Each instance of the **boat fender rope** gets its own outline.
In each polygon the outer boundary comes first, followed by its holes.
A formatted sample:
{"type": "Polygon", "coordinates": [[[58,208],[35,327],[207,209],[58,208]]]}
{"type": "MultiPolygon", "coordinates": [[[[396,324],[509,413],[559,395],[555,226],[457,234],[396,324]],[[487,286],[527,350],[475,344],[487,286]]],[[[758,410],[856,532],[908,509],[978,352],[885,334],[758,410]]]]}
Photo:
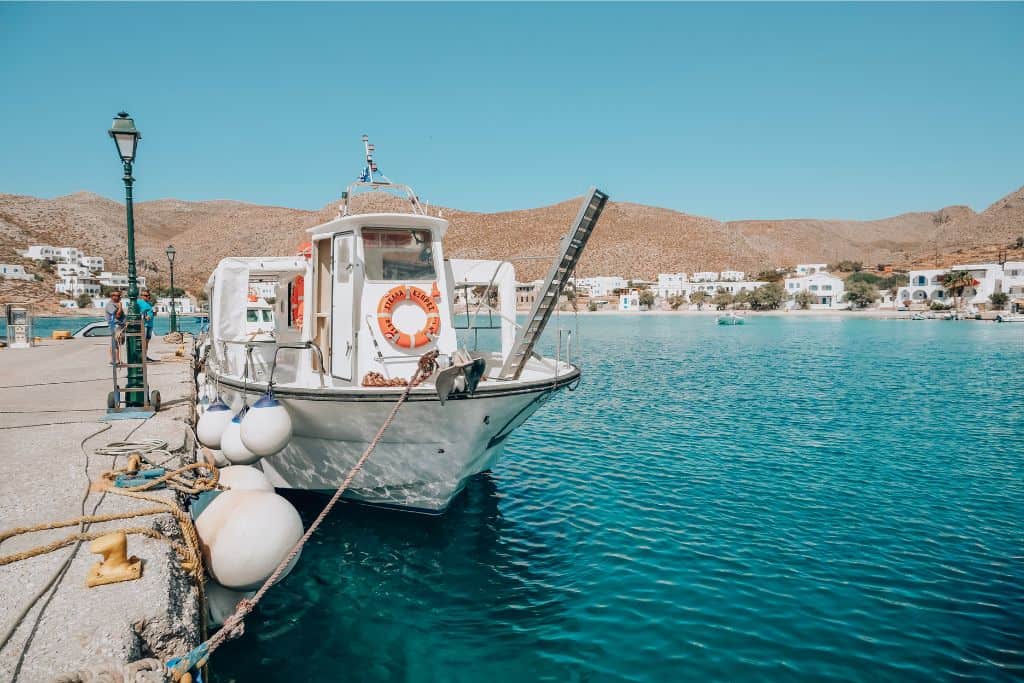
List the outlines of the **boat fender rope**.
{"type": "Polygon", "coordinates": [[[434,350],[423,355],[418,361],[417,372],[399,396],[388,415],[360,457],[349,471],[340,485],[305,532],[251,598],[240,600],[232,614],[225,619],[221,629],[182,658],[172,660],[166,664],[173,681],[183,681],[188,672],[195,667],[189,663],[205,664],[214,651],[227,640],[241,634],[244,620],[281,576],[320,526],[348,488],[382,439],[385,433],[394,421],[400,408],[408,398],[412,389],[430,377],[437,367],[438,351],[434,350]]]}

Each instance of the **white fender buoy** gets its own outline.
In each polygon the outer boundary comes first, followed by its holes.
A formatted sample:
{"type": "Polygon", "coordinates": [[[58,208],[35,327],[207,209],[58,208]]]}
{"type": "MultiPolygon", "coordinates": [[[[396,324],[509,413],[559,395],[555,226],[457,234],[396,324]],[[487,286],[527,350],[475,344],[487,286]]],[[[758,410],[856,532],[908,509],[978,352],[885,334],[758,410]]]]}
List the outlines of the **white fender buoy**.
{"type": "Polygon", "coordinates": [[[244,408],[232,418],[221,436],[221,449],[225,458],[233,465],[249,465],[259,460],[259,456],[253,453],[241,442],[240,427],[245,412],[244,408]]]}
{"type": "Polygon", "coordinates": [[[219,468],[225,468],[232,465],[231,464],[224,455],[222,451],[218,449],[209,449],[214,459],[214,464],[219,468]]]}
{"type": "Polygon", "coordinates": [[[227,405],[218,399],[208,406],[199,419],[196,429],[198,440],[205,446],[212,449],[221,449],[221,438],[232,418],[232,413],[227,405]]]}
{"type": "Polygon", "coordinates": [[[274,487],[264,473],[258,469],[250,466],[232,465],[219,469],[219,476],[218,483],[232,490],[256,490],[274,492],[274,487]]]}
{"type": "Polygon", "coordinates": [[[231,614],[233,614],[241,600],[250,598],[254,595],[254,591],[237,591],[229,589],[211,580],[207,582],[204,587],[210,622],[214,627],[220,627],[231,614]]]}
{"type": "Polygon", "coordinates": [[[242,442],[249,451],[261,457],[271,456],[282,450],[292,438],[292,421],[286,408],[269,393],[259,399],[249,410],[242,421],[240,433],[242,442]]]}
{"type": "MultiPolygon", "coordinates": [[[[262,491],[229,490],[218,495],[201,513],[195,523],[206,567],[213,579],[226,588],[243,591],[257,589],[270,575],[304,533],[301,519],[295,508],[284,498],[274,493],[262,491]]],[[[282,574],[282,578],[290,572],[297,560],[297,555],[282,574]]]]}

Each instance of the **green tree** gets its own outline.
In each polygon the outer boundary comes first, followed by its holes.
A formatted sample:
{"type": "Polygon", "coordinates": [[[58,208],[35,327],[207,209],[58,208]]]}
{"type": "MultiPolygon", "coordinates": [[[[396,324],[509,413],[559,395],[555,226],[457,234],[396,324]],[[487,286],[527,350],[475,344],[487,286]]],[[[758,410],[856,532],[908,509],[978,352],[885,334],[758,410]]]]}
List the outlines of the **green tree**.
{"type": "Polygon", "coordinates": [[[640,305],[649,309],[652,307],[655,301],[655,296],[653,292],[648,289],[645,289],[639,292],[639,301],[640,305]]]}
{"type": "Polygon", "coordinates": [[[711,303],[720,311],[725,309],[734,302],[734,298],[732,294],[724,290],[719,289],[714,295],[711,303]]]}
{"type": "Polygon", "coordinates": [[[678,310],[686,301],[686,297],[683,295],[673,295],[668,298],[668,303],[672,310],[678,310]]]}
{"type": "Polygon", "coordinates": [[[591,299],[588,303],[588,311],[593,312],[597,311],[598,307],[596,302],[592,300],[591,299]]]}
{"type": "Polygon", "coordinates": [[[786,299],[786,295],[782,283],[778,282],[772,282],[755,289],[751,296],[751,308],[755,310],[771,310],[778,309],[786,299]]]}
{"type": "Polygon", "coordinates": [[[880,298],[877,288],[873,285],[866,282],[854,282],[849,285],[844,295],[844,300],[851,303],[855,308],[863,308],[869,306],[880,298]]]}
{"type": "Polygon", "coordinates": [[[92,298],[89,294],[82,292],[76,299],[76,305],[80,308],[88,308],[92,303],[92,298]]]}
{"type": "Polygon", "coordinates": [[[1015,245],[1018,249],[1024,248],[1024,236],[1019,236],[1016,240],[1015,245]]]}
{"type": "Polygon", "coordinates": [[[1005,292],[997,292],[992,294],[989,298],[995,310],[1003,310],[1009,301],[1009,295],[1005,292]]]}
{"type": "Polygon", "coordinates": [[[802,290],[794,296],[794,301],[801,309],[805,310],[809,309],[811,305],[817,301],[817,297],[806,290],[802,290]]]}
{"type": "Polygon", "coordinates": [[[959,310],[962,306],[962,299],[965,288],[974,286],[974,280],[973,275],[968,271],[958,270],[947,273],[942,280],[943,287],[953,295],[956,301],[956,308],[959,310]]]}
{"type": "Polygon", "coordinates": [[[702,290],[696,290],[690,294],[689,298],[690,302],[697,305],[698,310],[702,310],[704,304],[708,297],[707,293],[702,290]]]}
{"type": "Polygon", "coordinates": [[[745,289],[743,289],[737,293],[734,298],[734,306],[741,309],[750,305],[751,301],[752,291],[745,289]]]}

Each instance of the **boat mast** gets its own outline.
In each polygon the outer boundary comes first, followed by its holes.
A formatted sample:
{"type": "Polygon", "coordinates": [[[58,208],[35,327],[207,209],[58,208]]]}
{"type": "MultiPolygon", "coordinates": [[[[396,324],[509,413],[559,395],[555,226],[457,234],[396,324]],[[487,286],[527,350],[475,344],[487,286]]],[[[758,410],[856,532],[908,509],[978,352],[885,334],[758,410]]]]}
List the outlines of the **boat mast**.
{"type": "Polygon", "coordinates": [[[380,171],[373,158],[375,150],[375,145],[369,142],[368,135],[363,134],[361,138],[364,145],[365,165],[359,176],[358,180],[350,185],[342,194],[342,202],[339,212],[339,216],[349,216],[349,201],[355,188],[367,188],[371,191],[381,190],[405,194],[412,207],[412,214],[427,215],[413,189],[406,185],[394,183],[380,171]]]}

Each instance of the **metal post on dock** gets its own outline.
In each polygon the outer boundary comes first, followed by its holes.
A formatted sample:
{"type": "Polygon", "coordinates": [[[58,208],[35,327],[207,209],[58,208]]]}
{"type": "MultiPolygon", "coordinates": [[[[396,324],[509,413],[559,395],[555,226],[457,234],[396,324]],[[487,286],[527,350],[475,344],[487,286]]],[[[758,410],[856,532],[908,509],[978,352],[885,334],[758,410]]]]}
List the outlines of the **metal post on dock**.
{"type": "Polygon", "coordinates": [[[169,330],[172,334],[178,332],[176,312],[176,294],[174,286],[174,263],[176,252],[174,245],[168,245],[165,251],[169,263],[170,277],[170,292],[171,296],[170,311],[169,330]]]}
{"type": "Polygon", "coordinates": [[[133,164],[138,142],[142,137],[126,111],[118,112],[108,133],[114,139],[118,154],[123,163],[125,192],[126,198],[128,281],[128,307],[126,313],[125,339],[128,371],[125,398],[126,405],[133,407],[145,406],[146,401],[143,375],[142,324],[140,312],[137,301],[139,294],[136,264],[132,189],[134,180],[132,176],[133,164]]]}

